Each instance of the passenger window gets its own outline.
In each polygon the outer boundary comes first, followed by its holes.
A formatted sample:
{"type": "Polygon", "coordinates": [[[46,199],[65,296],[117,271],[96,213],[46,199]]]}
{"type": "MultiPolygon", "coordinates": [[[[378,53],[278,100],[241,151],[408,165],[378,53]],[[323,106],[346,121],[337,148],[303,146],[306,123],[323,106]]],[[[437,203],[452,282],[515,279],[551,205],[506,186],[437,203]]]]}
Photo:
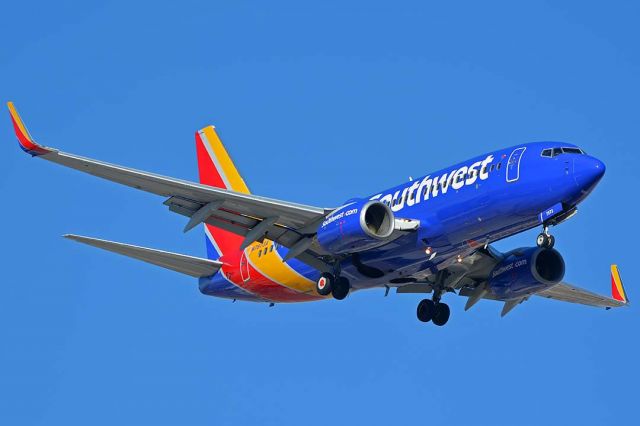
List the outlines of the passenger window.
{"type": "Polygon", "coordinates": [[[500,170],[501,166],[501,162],[500,161],[497,165],[497,170],[500,170]]]}
{"type": "Polygon", "coordinates": [[[269,249],[270,252],[273,252],[274,247],[273,244],[272,244],[269,249]]]}
{"type": "Polygon", "coordinates": [[[491,164],[489,171],[492,172],[494,171],[495,165],[493,164],[491,164]]]}
{"type": "Polygon", "coordinates": [[[266,255],[268,251],[268,249],[266,246],[264,249],[264,255],[266,255]]]}
{"type": "Polygon", "coordinates": [[[258,257],[261,257],[262,253],[262,252],[260,249],[258,252],[258,257]]]}

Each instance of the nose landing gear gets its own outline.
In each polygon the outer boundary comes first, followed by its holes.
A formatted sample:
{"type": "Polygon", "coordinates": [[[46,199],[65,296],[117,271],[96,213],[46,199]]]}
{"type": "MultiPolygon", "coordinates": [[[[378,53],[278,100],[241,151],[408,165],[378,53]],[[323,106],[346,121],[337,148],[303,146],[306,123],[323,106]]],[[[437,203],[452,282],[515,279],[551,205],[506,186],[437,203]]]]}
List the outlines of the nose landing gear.
{"type": "Polygon", "coordinates": [[[550,234],[548,229],[548,225],[543,225],[543,232],[539,234],[536,240],[537,247],[550,249],[554,247],[555,241],[554,236],[550,234]]]}

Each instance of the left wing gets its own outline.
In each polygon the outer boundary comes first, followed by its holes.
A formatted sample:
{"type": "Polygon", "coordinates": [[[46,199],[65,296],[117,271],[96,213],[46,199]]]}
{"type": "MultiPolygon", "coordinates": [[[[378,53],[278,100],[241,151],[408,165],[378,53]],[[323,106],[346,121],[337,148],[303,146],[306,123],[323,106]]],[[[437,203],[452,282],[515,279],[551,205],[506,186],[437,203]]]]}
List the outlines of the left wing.
{"type": "Polygon", "coordinates": [[[611,274],[612,294],[611,298],[600,295],[572,285],[567,283],[561,283],[540,292],[535,295],[561,301],[580,304],[597,307],[610,308],[624,306],[629,304],[622,282],[617,265],[611,265],[611,274]]]}
{"type": "Polygon", "coordinates": [[[167,197],[165,203],[171,211],[190,217],[191,221],[187,226],[192,227],[199,223],[204,222],[230,231],[256,241],[266,236],[291,250],[289,257],[300,256],[310,248],[320,251],[319,246],[313,243],[312,237],[318,225],[332,209],[315,207],[221,189],[86,158],[41,145],[34,141],[13,105],[10,101],[8,105],[16,135],[23,150],[33,156],[144,191],[167,197]],[[259,232],[249,233],[254,229],[259,232]]]}

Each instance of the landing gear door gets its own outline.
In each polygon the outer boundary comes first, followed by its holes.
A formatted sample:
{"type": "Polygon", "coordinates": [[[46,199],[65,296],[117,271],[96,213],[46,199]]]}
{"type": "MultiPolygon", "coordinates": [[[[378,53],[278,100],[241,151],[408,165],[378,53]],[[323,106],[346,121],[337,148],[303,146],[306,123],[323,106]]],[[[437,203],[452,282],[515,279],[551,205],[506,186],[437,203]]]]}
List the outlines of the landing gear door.
{"type": "Polygon", "coordinates": [[[521,159],[526,147],[522,147],[514,150],[510,155],[507,163],[506,180],[508,182],[514,182],[519,179],[520,171],[520,165],[521,159]]]}

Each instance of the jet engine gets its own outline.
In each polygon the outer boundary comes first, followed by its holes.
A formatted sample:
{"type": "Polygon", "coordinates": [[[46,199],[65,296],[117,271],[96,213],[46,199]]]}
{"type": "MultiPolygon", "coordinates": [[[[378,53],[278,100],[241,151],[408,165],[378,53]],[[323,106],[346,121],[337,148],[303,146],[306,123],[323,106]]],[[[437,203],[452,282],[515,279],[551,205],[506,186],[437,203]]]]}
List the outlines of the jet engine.
{"type": "Polygon", "coordinates": [[[385,204],[376,200],[359,200],[345,204],[333,212],[324,220],[317,233],[317,239],[321,247],[333,254],[353,253],[369,249],[385,243],[391,236],[394,230],[395,219],[392,210],[385,204]]]}
{"type": "Polygon", "coordinates": [[[502,300],[524,297],[559,283],[563,279],[565,271],[565,263],[559,252],[553,249],[532,247],[517,249],[507,253],[504,258],[492,270],[488,277],[489,290],[493,295],[502,300]]]}

